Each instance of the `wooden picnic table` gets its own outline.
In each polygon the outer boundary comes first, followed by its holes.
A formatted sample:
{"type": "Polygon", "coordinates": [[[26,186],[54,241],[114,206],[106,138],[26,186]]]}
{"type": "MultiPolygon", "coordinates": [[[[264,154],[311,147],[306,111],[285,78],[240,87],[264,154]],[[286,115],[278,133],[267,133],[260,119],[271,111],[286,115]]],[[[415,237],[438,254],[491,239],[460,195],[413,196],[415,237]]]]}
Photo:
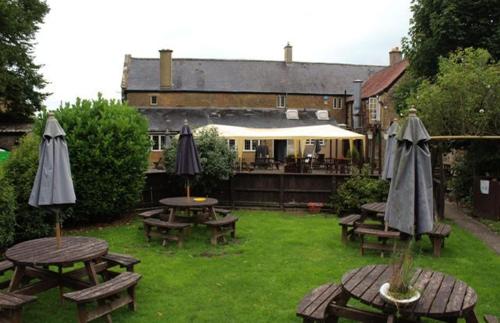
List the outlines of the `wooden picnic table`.
{"type": "Polygon", "coordinates": [[[96,272],[95,264],[97,260],[108,253],[108,244],[105,240],[89,237],[70,236],[61,238],[61,245],[58,249],[57,243],[55,238],[43,238],[26,241],[15,245],[6,251],[5,257],[13,263],[15,267],[14,274],[10,282],[9,291],[14,293],[30,295],[36,294],[58,286],[61,288],[64,286],[74,289],[81,289],[98,284],[98,280],[96,272]],[[72,266],[77,263],[83,263],[85,268],[63,273],[62,267],[72,266]],[[36,278],[40,281],[19,287],[24,277],[36,278]],[[83,281],[80,277],[87,275],[90,281],[83,281]],[[57,266],[58,270],[57,272],[51,270],[49,266],[57,266]]]}
{"type": "Polygon", "coordinates": [[[364,204],[361,206],[362,216],[363,216],[362,220],[366,219],[367,215],[375,219],[384,223],[384,219],[386,204],[386,202],[374,202],[372,203],[368,203],[364,204]]]}
{"type": "Polygon", "coordinates": [[[198,219],[194,220],[198,222],[203,222],[207,220],[216,219],[216,214],[214,208],[218,203],[218,200],[214,198],[205,198],[201,201],[194,197],[172,197],[170,198],[164,198],[159,201],[159,203],[166,206],[170,208],[169,222],[175,222],[176,212],[178,210],[186,210],[190,215],[190,210],[195,209],[207,209],[208,218],[198,219]]]}
{"type": "Polygon", "coordinates": [[[416,288],[421,291],[421,298],[415,303],[407,307],[400,307],[398,311],[394,305],[384,302],[379,293],[380,286],[388,281],[392,270],[389,265],[370,265],[349,271],[342,278],[342,289],[350,297],[357,299],[366,304],[381,310],[389,315],[393,315],[397,312],[406,319],[417,320],[421,317],[426,317],[454,322],[459,318],[463,318],[468,322],[478,322],[474,310],[477,300],[477,294],[472,288],[462,281],[443,273],[425,269],[417,269],[412,279],[416,288]]]}

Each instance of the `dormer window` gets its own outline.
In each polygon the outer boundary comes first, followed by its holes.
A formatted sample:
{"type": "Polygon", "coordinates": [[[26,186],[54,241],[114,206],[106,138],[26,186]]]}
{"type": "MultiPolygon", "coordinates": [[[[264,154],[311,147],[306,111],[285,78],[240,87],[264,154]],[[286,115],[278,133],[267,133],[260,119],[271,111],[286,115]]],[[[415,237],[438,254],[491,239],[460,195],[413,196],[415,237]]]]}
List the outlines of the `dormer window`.
{"type": "Polygon", "coordinates": [[[151,95],[150,98],[150,105],[154,106],[158,105],[158,96],[156,95],[151,95]]]}
{"type": "Polygon", "coordinates": [[[286,106],[286,96],[284,95],[278,95],[277,98],[277,102],[276,104],[277,108],[285,108],[286,106]]]}

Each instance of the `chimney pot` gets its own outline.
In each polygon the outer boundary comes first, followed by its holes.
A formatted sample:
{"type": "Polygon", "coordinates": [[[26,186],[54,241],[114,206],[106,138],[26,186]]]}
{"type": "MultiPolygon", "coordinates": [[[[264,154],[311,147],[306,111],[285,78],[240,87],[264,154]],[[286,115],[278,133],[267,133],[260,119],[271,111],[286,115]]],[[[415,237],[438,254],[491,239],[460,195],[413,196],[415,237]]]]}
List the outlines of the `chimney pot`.
{"type": "Polygon", "coordinates": [[[284,55],[285,63],[288,64],[292,63],[292,47],[289,42],[288,42],[286,46],[284,48],[284,55]]]}
{"type": "Polygon", "coordinates": [[[402,61],[402,53],[398,46],[391,49],[390,53],[389,51],[390,66],[391,66],[401,61],[402,61]]]}
{"type": "Polygon", "coordinates": [[[160,54],[160,88],[171,88],[173,85],[172,76],[173,72],[172,59],[172,53],[173,51],[169,49],[161,49],[163,50],[159,50],[160,54]]]}

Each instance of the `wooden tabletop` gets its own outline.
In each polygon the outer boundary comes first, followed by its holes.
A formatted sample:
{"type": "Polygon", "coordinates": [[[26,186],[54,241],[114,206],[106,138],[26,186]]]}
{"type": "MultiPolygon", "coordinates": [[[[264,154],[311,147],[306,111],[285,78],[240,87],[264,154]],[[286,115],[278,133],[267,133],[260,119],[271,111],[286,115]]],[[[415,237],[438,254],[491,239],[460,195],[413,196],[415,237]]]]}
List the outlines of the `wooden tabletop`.
{"type": "Polygon", "coordinates": [[[218,204],[218,200],[213,198],[207,198],[203,201],[194,201],[195,197],[189,197],[191,198],[183,197],[174,197],[170,198],[164,198],[159,201],[160,204],[170,207],[184,208],[207,207],[213,206],[218,204]]]}
{"type": "MultiPolygon", "coordinates": [[[[439,318],[440,317],[463,317],[473,310],[477,300],[477,296],[474,290],[465,283],[449,275],[425,269],[417,269],[412,279],[414,283],[413,284],[421,293],[420,299],[414,304],[406,308],[400,308],[399,311],[402,315],[409,316],[414,315],[418,317],[423,316],[439,318]]],[[[364,267],[355,269],[345,274],[342,278],[342,287],[350,296],[357,299],[366,304],[382,309],[390,310],[392,308],[395,310],[394,306],[385,302],[381,297],[379,293],[380,286],[388,281],[392,271],[390,266],[386,265],[370,265],[364,267]]]]}
{"type": "Polygon", "coordinates": [[[361,207],[362,210],[367,212],[374,213],[385,213],[386,203],[387,202],[373,202],[375,203],[371,203],[363,204],[361,207]]]}
{"type": "Polygon", "coordinates": [[[83,262],[99,258],[108,253],[108,246],[107,242],[101,239],[88,237],[69,236],[61,238],[61,247],[57,249],[56,238],[44,238],[26,241],[15,245],[6,251],[5,257],[17,265],[26,265],[30,266],[41,265],[55,265],[72,264],[78,262],[83,262]]]}

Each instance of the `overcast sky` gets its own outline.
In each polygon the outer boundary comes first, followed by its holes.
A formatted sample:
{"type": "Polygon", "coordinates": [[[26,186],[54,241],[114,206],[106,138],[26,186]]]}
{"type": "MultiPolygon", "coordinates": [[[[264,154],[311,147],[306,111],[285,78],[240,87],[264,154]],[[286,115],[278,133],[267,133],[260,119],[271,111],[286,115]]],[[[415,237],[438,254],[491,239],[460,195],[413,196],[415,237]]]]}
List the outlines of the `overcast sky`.
{"type": "Polygon", "coordinates": [[[60,102],[74,101],[76,97],[93,98],[101,91],[107,98],[120,98],[120,86],[124,55],[129,54],[135,57],[159,57],[158,49],[173,49],[173,58],[212,58],[283,60],[283,48],[288,41],[293,47],[293,60],[298,61],[388,65],[388,51],[395,46],[400,46],[401,38],[407,35],[411,16],[409,0],[359,0],[291,1],[255,0],[251,1],[227,0],[197,1],[193,0],[165,1],[144,0],[140,1],[116,0],[46,0],[51,10],[36,37],[35,57],[37,63],[44,65],[41,71],[49,84],[46,90],[53,93],[45,102],[49,108],[57,108],[60,102]]]}

